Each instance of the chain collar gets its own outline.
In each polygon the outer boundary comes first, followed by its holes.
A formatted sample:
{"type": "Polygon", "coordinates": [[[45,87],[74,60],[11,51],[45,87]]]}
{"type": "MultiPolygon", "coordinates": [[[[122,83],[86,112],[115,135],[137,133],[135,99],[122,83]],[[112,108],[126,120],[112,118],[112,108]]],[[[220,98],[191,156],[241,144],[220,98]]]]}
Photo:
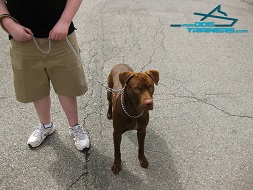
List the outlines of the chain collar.
{"type": "Polygon", "coordinates": [[[121,104],[122,108],[126,115],[128,115],[130,117],[135,119],[141,117],[143,115],[144,111],[140,114],[136,116],[132,116],[127,112],[123,102],[124,90],[126,89],[124,88],[120,90],[121,92],[121,98],[120,96],[121,100],[121,104]]]}

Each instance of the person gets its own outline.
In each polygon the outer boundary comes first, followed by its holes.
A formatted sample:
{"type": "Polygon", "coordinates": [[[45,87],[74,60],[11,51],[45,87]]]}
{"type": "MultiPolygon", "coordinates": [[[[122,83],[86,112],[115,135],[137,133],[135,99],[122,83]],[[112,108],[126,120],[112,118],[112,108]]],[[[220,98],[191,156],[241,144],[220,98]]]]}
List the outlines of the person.
{"type": "Polygon", "coordinates": [[[39,120],[39,124],[28,139],[27,145],[31,148],[38,147],[44,140],[49,135],[55,131],[55,127],[52,121],[50,110],[51,108],[50,83],[51,83],[65,113],[68,121],[70,135],[74,138],[75,145],[78,150],[83,150],[90,147],[89,137],[85,129],[80,125],[78,120],[77,97],[84,94],[88,90],[85,75],[82,64],[78,58],[80,53],[75,33],[76,29],[72,21],[83,0],[45,0],[41,1],[29,0],[0,0],[0,23],[3,29],[9,33],[10,45],[10,55],[13,73],[14,86],[16,98],[19,102],[26,103],[33,102],[39,120]]]}

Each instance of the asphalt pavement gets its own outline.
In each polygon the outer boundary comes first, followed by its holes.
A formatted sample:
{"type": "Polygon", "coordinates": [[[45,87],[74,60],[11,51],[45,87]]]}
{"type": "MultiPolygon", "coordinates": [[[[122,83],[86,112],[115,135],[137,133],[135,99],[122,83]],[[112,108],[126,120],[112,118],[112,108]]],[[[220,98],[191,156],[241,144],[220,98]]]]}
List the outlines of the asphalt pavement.
{"type": "Polygon", "coordinates": [[[0,190],[39,189],[58,190],[75,189],[102,190],[247,190],[253,190],[253,32],[253,0],[234,1],[198,0],[94,0],[84,1],[74,20],[83,63],[86,72],[89,90],[85,95],[78,98],[78,105],[80,121],[88,131],[92,146],[88,152],[81,152],[76,149],[68,133],[67,119],[52,88],[52,116],[57,129],[41,146],[35,149],[29,149],[25,142],[39,121],[31,104],[22,104],[15,100],[9,54],[9,43],[6,33],[0,30],[0,107],[1,113],[0,126],[0,190]],[[113,161],[112,121],[106,119],[107,106],[106,91],[100,83],[105,84],[111,68],[118,63],[127,63],[137,72],[155,69],[160,72],[160,80],[154,94],[155,108],[150,113],[150,121],[148,126],[146,142],[146,155],[150,164],[148,169],[140,168],[137,156],[137,140],[135,131],[125,132],[121,145],[123,165],[122,171],[116,176],[110,170],[113,161]],[[238,19],[233,26],[217,29],[214,24],[229,24],[234,19],[238,19]],[[201,16],[193,13],[208,14],[208,18],[201,21],[201,16]],[[219,4],[220,8],[210,14],[219,4]],[[233,34],[232,30],[240,31],[233,34]],[[177,27],[170,26],[176,23],[177,27]],[[206,22],[203,26],[200,22],[206,22]]]}

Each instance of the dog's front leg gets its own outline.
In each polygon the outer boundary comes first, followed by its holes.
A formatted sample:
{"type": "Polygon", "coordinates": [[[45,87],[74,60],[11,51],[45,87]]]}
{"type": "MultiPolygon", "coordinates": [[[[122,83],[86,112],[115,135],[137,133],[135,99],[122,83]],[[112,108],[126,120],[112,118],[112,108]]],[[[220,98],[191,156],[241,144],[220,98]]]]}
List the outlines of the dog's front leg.
{"type": "Polygon", "coordinates": [[[148,161],[145,156],[144,151],[144,146],[146,134],[146,128],[142,128],[138,130],[137,131],[138,143],[139,147],[138,152],[138,156],[140,163],[141,167],[146,168],[147,168],[149,164],[148,161]]]}
{"type": "Polygon", "coordinates": [[[121,159],[120,146],[122,137],[122,133],[118,133],[114,132],[113,134],[114,144],[114,158],[115,158],[112,168],[111,166],[111,170],[112,170],[114,174],[118,174],[121,170],[121,159]]]}

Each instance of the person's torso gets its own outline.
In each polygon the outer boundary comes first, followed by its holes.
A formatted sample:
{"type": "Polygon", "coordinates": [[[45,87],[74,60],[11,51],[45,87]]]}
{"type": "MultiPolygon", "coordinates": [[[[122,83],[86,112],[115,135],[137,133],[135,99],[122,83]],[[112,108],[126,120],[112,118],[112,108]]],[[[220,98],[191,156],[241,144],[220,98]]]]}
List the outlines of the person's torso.
{"type": "MultiPolygon", "coordinates": [[[[11,15],[16,19],[17,19],[20,24],[30,29],[31,29],[34,34],[35,37],[43,38],[48,37],[49,33],[54,26],[60,18],[63,11],[65,7],[67,0],[7,0],[7,7],[11,15]]],[[[74,26],[72,22],[69,28],[69,34],[73,32],[75,30],[74,26]]]]}

